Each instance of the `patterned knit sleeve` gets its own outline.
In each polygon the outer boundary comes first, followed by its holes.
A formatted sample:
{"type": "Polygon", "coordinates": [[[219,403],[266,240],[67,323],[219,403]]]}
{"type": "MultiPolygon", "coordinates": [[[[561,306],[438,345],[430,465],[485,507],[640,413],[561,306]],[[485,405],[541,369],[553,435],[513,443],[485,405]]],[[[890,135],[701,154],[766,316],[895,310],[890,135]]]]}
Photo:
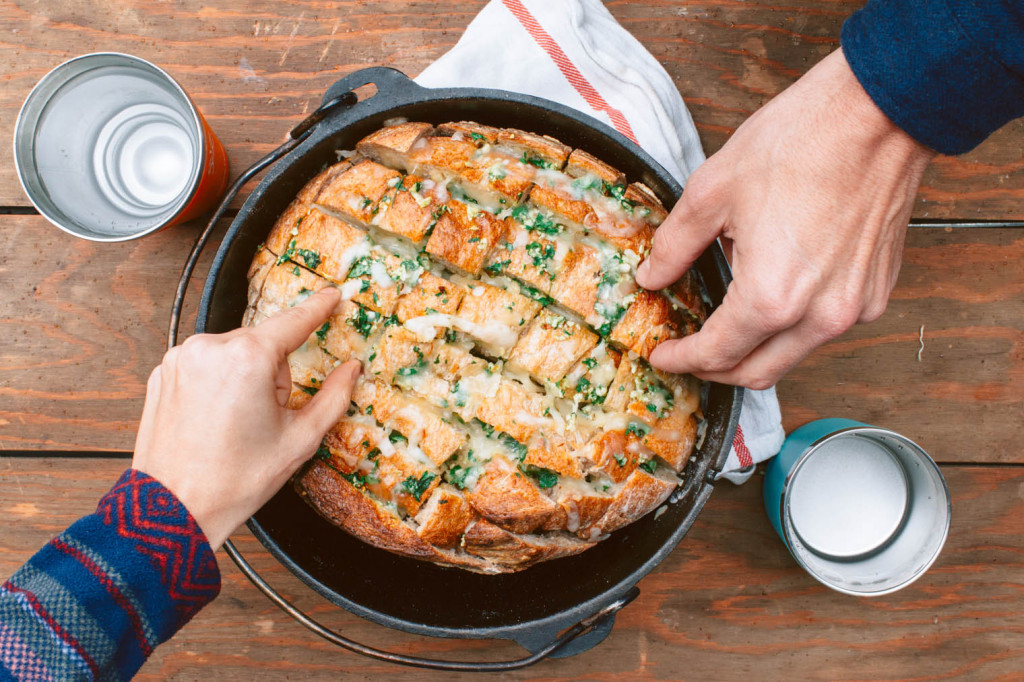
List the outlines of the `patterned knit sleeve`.
{"type": "Polygon", "coordinates": [[[101,499],[96,512],[79,520],[40,550],[0,588],[0,680],[130,679],[157,645],[167,640],[220,592],[220,572],[207,539],[188,511],[169,490],[147,474],[131,469],[123,474],[114,487],[101,499]]]}

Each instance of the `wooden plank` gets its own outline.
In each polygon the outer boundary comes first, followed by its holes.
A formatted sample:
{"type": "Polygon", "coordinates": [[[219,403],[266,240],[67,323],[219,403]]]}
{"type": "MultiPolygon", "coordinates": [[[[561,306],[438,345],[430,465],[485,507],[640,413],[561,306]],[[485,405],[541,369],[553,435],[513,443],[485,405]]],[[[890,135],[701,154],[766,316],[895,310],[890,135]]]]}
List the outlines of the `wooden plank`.
{"type": "MultiPolygon", "coordinates": [[[[683,543],[641,585],[641,597],[621,613],[610,637],[594,650],[567,660],[546,662],[507,678],[737,679],[967,678],[1017,677],[1024,666],[1024,616],[1021,612],[1024,541],[1024,467],[958,466],[943,468],[953,496],[954,521],[945,550],[931,571],[911,586],[889,597],[854,599],[820,586],[797,566],[771,529],[762,510],[759,478],[744,486],[721,485],[683,543]]],[[[369,661],[316,639],[263,598],[221,554],[224,585],[221,596],[156,653],[143,669],[139,679],[194,679],[207,677],[215,666],[217,679],[276,679],[286,675],[310,679],[333,679],[340,675],[381,679],[452,679],[464,676],[425,673],[369,661]]],[[[124,467],[123,461],[95,460],[85,467],[71,468],[65,459],[0,459],[0,511],[11,523],[0,539],[0,575],[6,577],[54,534],[91,508],[124,467]]],[[[405,653],[470,660],[516,656],[522,651],[510,643],[432,639],[391,631],[345,613],[321,600],[268,556],[246,532],[235,537],[271,583],[320,620],[357,640],[405,653]]]]}
{"type": "MultiPolygon", "coordinates": [[[[911,229],[904,268],[888,312],[875,324],[859,327],[815,353],[779,386],[787,429],[821,416],[845,416],[896,429],[919,442],[940,461],[1024,461],[1018,444],[1024,439],[1024,355],[1021,351],[1024,310],[1024,235],[1018,229],[911,229]],[[925,346],[920,363],[916,362],[919,327],[925,325],[925,346]]],[[[162,358],[166,325],[178,273],[198,227],[179,227],[133,243],[98,245],[68,237],[37,216],[0,216],[0,277],[8,291],[0,300],[0,449],[130,450],[149,372],[162,358]]],[[[188,310],[193,311],[214,247],[209,248],[191,292],[188,310]]],[[[181,328],[194,328],[190,318],[181,328]]]]}
{"type": "MultiPolygon", "coordinates": [[[[145,0],[98,4],[81,0],[64,0],[48,3],[7,2],[0,6],[0,133],[0,138],[10,139],[18,109],[34,83],[50,69],[71,56],[109,49],[136,54],[164,66],[190,92],[226,145],[236,173],[275,146],[295,123],[315,107],[326,87],[342,75],[366,66],[385,64],[414,75],[450,48],[483,3],[446,0],[407,3],[388,0],[323,4],[322,0],[192,2],[172,5],[145,0]]],[[[664,64],[690,106],[707,152],[715,152],[748,116],[836,47],[842,21],[862,4],[859,0],[801,0],[782,6],[715,0],[676,3],[666,0],[616,0],[607,4],[612,13],[664,64]]],[[[1024,120],[1011,123],[972,153],[960,157],[939,159],[928,169],[915,211],[915,217],[975,219],[1024,218],[1024,161],[1018,152],[1024,142],[1024,120]]],[[[0,205],[27,205],[14,174],[10,147],[0,146],[0,205]]]]}
{"type": "MultiPolygon", "coordinates": [[[[201,225],[195,222],[166,230],[141,240],[116,244],[95,244],[66,235],[38,216],[0,216],[0,278],[6,290],[0,300],[0,449],[132,450],[148,374],[162,359],[172,302],[182,266],[201,225]]],[[[199,295],[221,235],[217,233],[204,254],[190,288],[181,329],[186,333],[194,328],[199,295]]]]}
{"type": "Polygon", "coordinates": [[[787,431],[817,417],[846,417],[893,429],[919,443],[939,462],[1024,462],[1020,445],[1024,426],[1024,237],[1016,230],[913,228],[910,232],[899,281],[884,316],[876,323],[856,327],[841,338],[817,350],[780,383],[778,389],[787,431]]]}

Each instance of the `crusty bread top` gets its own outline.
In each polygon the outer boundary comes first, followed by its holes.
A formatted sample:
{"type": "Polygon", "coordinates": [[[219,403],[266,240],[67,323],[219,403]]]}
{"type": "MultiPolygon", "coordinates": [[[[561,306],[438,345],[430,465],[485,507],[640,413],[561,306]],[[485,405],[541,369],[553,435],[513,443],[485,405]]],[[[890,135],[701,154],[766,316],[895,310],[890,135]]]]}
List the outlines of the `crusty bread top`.
{"type": "Polygon", "coordinates": [[[339,287],[343,300],[330,319],[288,358],[294,386],[290,406],[299,408],[314,395],[332,369],[349,358],[361,359],[364,368],[349,415],[328,432],[312,464],[296,481],[301,493],[327,519],[369,543],[405,555],[486,573],[520,570],[536,562],[576,553],[661,505],[672,492],[700,436],[699,383],[691,377],[665,375],[652,369],[646,360],[659,342],[694,332],[707,316],[698,278],[691,273],[665,292],[640,291],[633,279],[666,212],[651,191],[591,155],[544,135],[455,121],[436,127],[423,123],[402,123],[381,129],[358,142],[356,154],[316,175],[282,214],[249,269],[249,304],[242,323],[252,326],[325,286],[339,287]]]}

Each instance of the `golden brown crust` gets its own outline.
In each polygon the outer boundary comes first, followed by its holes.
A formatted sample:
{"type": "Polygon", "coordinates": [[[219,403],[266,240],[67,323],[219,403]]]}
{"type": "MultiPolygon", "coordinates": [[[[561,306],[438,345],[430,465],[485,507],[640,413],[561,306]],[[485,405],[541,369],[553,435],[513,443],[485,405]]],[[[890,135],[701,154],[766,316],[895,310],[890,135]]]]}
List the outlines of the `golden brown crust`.
{"type": "Polygon", "coordinates": [[[386,209],[373,218],[372,222],[383,230],[397,234],[414,242],[422,242],[434,221],[433,215],[439,204],[423,179],[413,175],[405,175],[401,184],[393,189],[388,196],[386,209]]]}
{"type": "Polygon", "coordinates": [[[539,379],[554,382],[560,381],[574,364],[594,347],[598,341],[597,335],[590,331],[560,315],[545,313],[535,317],[524,332],[509,358],[509,363],[520,367],[539,379]]]}
{"type": "Polygon", "coordinates": [[[404,292],[397,302],[394,312],[400,322],[405,322],[409,319],[437,313],[446,314],[455,314],[465,294],[465,288],[459,285],[425,271],[411,290],[404,292]]]}
{"type": "Polygon", "coordinates": [[[379,504],[361,492],[323,462],[315,460],[300,480],[302,492],[315,509],[337,526],[377,547],[410,556],[433,559],[437,553],[435,548],[420,538],[416,532],[379,504]]]}
{"type": "Polygon", "coordinates": [[[594,537],[598,534],[610,533],[629,524],[652,511],[666,501],[678,484],[678,479],[666,472],[649,473],[642,469],[636,469],[628,477],[603,516],[589,528],[580,530],[581,537],[594,537]]]}
{"type": "Polygon", "coordinates": [[[660,293],[643,290],[638,292],[633,302],[612,331],[610,340],[621,347],[630,350],[648,360],[654,348],[662,342],[689,334],[695,331],[694,323],[686,318],[677,310],[673,309],[672,304],[660,293]]]}
{"type": "Polygon", "coordinates": [[[576,149],[569,155],[565,170],[570,177],[578,178],[590,175],[595,176],[606,183],[612,185],[622,184],[626,177],[619,171],[586,152],[576,149]]]}
{"type": "Polygon", "coordinates": [[[501,129],[497,131],[495,142],[514,150],[525,158],[541,160],[551,168],[561,169],[565,164],[572,150],[566,145],[551,137],[538,135],[529,132],[516,129],[501,129]]]}
{"type": "Polygon", "coordinates": [[[356,357],[365,369],[353,393],[354,410],[329,431],[298,485],[310,504],[333,523],[372,544],[400,554],[482,573],[508,572],[581,551],[660,504],[674,487],[693,449],[699,425],[699,382],[653,371],[645,359],[660,341],[693,331],[707,315],[698,277],[688,275],[664,292],[639,291],[632,278],[666,212],[650,190],[585,152],[533,133],[466,122],[433,125],[413,122],[387,127],[357,143],[357,153],[317,174],[279,218],[250,269],[245,325],[253,325],[326,286],[338,286],[344,298],[329,319],[288,360],[293,382],[288,407],[301,410],[341,361],[356,357]]]}
{"type": "Polygon", "coordinates": [[[296,197],[277,220],[266,241],[266,246],[277,254],[281,254],[287,249],[287,245],[292,236],[291,231],[301,224],[320,191],[329,179],[350,167],[351,163],[347,160],[328,167],[319,173],[302,188],[296,197]]]}
{"type": "Polygon", "coordinates": [[[504,457],[496,456],[487,466],[474,490],[465,492],[467,499],[479,513],[493,523],[514,533],[530,533],[545,521],[555,510],[555,504],[539,490],[529,479],[504,457]]]}
{"type": "Polygon", "coordinates": [[[510,532],[484,520],[479,520],[470,527],[465,534],[464,545],[466,551],[486,559],[507,571],[521,570],[540,562],[578,554],[595,544],[567,535],[520,535],[510,532]]]}
{"type": "Polygon", "coordinates": [[[330,209],[340,215],[359,224],[369,224],[379,212],[386,209],[386,204],[382,205],[381,200],[400,183],[402,177],[399,172],[368,159],[363,159],[345,170],[331,177],[317,196],[316,203],[330,209]]]}
{"type": "Polygon", "coordinates": [[[451,548],[457,545],[463,533],[476,516],[475,512],[460,492],[452,486],[443,485],[437,488],[415,516],[418,525],[417,532],[422,539],[436,547],[451,548]]]}
{"type": "Polygon", "coordinates": [[[487,212],[474,209],[461,202],[450,200],[444,206],[446,210],[439,218],[427,243],[426,251],[446,265],[462,272],[474,275],[479,274],[490,251],[503,237],[506,227],[505,223],[487,212]]]}

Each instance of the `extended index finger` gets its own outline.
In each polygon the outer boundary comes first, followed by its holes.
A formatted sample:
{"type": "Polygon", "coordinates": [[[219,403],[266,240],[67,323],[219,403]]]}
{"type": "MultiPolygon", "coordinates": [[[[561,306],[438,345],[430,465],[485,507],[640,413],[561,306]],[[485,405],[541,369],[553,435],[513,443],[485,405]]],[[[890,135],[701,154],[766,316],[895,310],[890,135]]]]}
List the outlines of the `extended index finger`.
{"type": "Polygon", "coordinates": [[[279,355],[284,356],[298,348],[321,326],[334,310],[340,299],[340,293],[335,287],[327,286],[311,296],[301,304],[278,313],[253,328],[252,333],[276,351],[279,355]]]}

